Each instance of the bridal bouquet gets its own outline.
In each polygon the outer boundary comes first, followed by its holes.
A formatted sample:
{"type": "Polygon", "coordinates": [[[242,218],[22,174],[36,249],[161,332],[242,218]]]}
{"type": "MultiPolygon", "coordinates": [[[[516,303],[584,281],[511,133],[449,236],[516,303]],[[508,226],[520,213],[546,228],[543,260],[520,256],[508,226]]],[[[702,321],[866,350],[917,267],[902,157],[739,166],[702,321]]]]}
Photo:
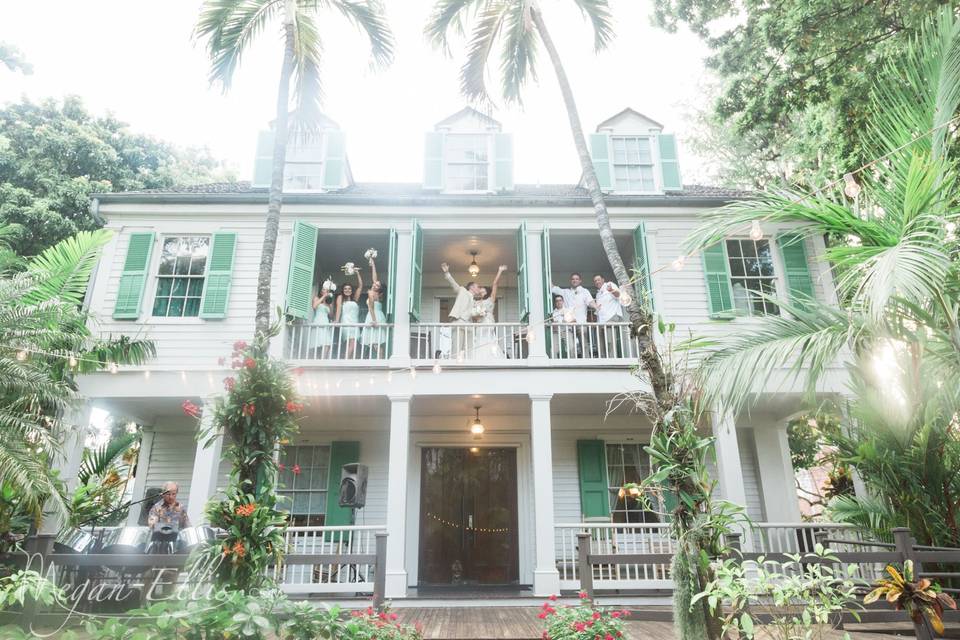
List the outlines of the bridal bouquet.
{"type": "Polygon", "coordinates": [[[326,290],[330,293],[334,293],[337,289],[337,285],[333,282],[331,277],[329,277],[321,284],[321,290],[326,290]]]}
{"type": "Polygon", "coordinates": [[[352,262],[346,262],[341,268],[344,274],[348,276],[354,275],[357,271],[356,265],[352,262]]]}
{"type": "Polygon", "coordinates": [[[485,307],[481,305],[477,305],[472,308],[471,317],[475,319],[482,319],[487,315],[487,311],[485,307]]]}
{"type": "Polygon", "coordinates": [[[375,259],[378,257],[378,253],[376,249],[370,247],[364,254],[364,258],[367,260],[375,259]]]}

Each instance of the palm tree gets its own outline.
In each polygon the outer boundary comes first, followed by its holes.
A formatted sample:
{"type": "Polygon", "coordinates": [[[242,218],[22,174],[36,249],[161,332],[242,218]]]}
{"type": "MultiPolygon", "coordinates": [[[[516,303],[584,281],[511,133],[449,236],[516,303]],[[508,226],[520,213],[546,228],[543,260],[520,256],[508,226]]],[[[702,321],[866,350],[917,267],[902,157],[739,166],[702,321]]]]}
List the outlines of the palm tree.
{"type": "Polygon", "coordinates": [[[835,267],[840,308],[798,296],[788,302],[776,300],[786,314],[764,317],[747,333],[731,334],[706,345],[699,383],[705,395],[736,412],[750,405],[777,370],[788,369],[794,379],[803,379],[811,399],[826,370],[844,360],[851,373],[851,397],[845,409],[847,433],[836,437],[839,459],[859,469],[873,496],[845,499],[835,503],[834,516],[882,531],[891,524],[909,524],[918,539],[960,541],[960,450],[954,423],[960,404],[960,249],[957,237],[960,207],[956,152],[958,112],[960,105],[960,20],[947,8],[927,22],[901,55],[889,63],[873,88],[875,111],[865,134],[874,163],[815,193],[787,190],[736,203],[715,211],[687,242],[694,253],[755,222],[799,222],[802,235],[832,238],[825,256],[835,267]],[[887,377],[877,377],[878,365],[887,377]]]}
{"type": "Polygon", "coordinates": [[[321,9],[328,9],[340,14],[362,30],[369,39],[374,63],[379,66],[389,64],[393,54],[393,40],[379,0],[205,0],[196,29],[196,36],[207,39],[207,50],[211,60],[210,81],[228,89],[246,51],[265,28],[276,20],[282,20],[284,52],[277,94],[272,173],[265,229],[258,276],[255,321],[255,333],[267,335],[270,324],[271,277],[277,241],[282,200],[282,184],[289,129],[290,93],[292,80],[295,102],[295,129],[307,133],[314,127],[319,113],[322,42],[318,27],[321,9]]]}
{"type": "MultiPolygon", "coordinates": [[[[618,284],[631,298],[628,308],[633,333],[642,339],[641,365],[649,378],[654,398],[663,412],[667,410],[670,384],[669,373],[662,363],[652,339],[652,312],[640,304],[640,297],[633,294],[632,279],[617,248],[604,199],[589,152],[571,85],[537,0],[437,0],[424,33],[435,46],[448,51],[450,34],[462,32],[470,18],[477,19],[469,38],[467,58],[461,69],[461,91],[468,99],[482,103],[489,102],[486,77],[491,55],[500,46],[501,91],[507,103],[520,103],[522,90],[528,79],[536,79],[536,60],[540,43],[545,48],[558,81],[582,172],[582,182],[591,197],[602,245],[618,284]]],[[[571,0],[591,23],[596,51],[604,50],[613,37],[612,14],[607,0],[571,0]]]]}

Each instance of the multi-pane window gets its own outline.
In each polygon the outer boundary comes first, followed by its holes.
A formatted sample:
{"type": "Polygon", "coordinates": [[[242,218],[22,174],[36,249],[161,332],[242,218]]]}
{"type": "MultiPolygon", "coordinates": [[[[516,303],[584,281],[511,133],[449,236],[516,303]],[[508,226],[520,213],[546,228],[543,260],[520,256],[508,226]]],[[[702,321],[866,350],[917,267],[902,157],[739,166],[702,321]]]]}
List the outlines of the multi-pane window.
{"type": "Polygon", "coordinates": [[[490,136],[485,134],[450,134],[445,137],[446,169],[446,190],[451,191],[487,191],[489,183],[488,176],[489,154],[488,147],[490,136]]]}
{"type": "Polygon", "coordinates": [[[623,192],[643,192],[655,190],[653,161],[651,149],[651,139],[647,137],[612,137],[615,190],[623,192]]]}
{"type": "Polygon", "coordinates": [[[322,135],[312,135],[304,138],[298,137],[293,138],[287,149],[284,170],[284,191],[314,191],[322,189],[323,163],[322,135]]]}
{"type": "Polygon", "coordinates": [[[320,526],[324,525],[328,496],[328,485],[330,458],[330,447],[325,445],[310,445],[308,446],[290,446],[282,448],[279,460],[279,474],[280,488],[277,492],[278,496],[286,498],[282,503],[282,508],[290,513],[290,524],[294,526],[320,526]]]}
{"type": "Polygon", "coordinates": [[[776,280],[771,247],[768,240],[736,239],[729,239],[725,242],[729,261],[734,310],[745,315],[779,314],[779,308],[768,299],[764,298],[761,294],[772,296],[776,294],[776,280]]]}
{"type": "Polygon", "coordinates": [[[195,317],[199,315],[210,238],[202,236],[168,236],[163,239],[162,250],[157,278],[157,284],[152,315],[163,317],[195,317]]]}
{"type": "MultiPolygon", "coordinates": [[[[619,492],[625,483],[639,483],[650,474],[650,464],[648,455],[644,452],[641,444],[631,443],[607,443],[605,447],[610,503],[610,511],[613,522],[659,522],[658,514],[645,510],[641,501],[629,496],[620,497],[619,492]]],[[[650,496],[650,503],[656,507],[659,503],[655,496],[650,496]]]]}

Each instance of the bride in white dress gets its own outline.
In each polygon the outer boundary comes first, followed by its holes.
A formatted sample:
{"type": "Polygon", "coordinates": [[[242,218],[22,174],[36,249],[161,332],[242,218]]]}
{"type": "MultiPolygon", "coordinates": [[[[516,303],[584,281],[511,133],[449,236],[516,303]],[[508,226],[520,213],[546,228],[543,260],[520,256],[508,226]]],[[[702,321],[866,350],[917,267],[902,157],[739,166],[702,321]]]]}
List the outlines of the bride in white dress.
{"type": "Polygon", "coordinates": [[[502,346],[499,342],[495,322],[494,311],[497,297],[498,285],[501,276],[507,269],[507,265],[500,265],[489,292],[483,287],[481,288],[484,294],[483,298],[475,302],[472,313],[473,321],[481,325],[489,325],[477,328],[474,340],[474,360],[502,359],[506,357],[502,346]]]}

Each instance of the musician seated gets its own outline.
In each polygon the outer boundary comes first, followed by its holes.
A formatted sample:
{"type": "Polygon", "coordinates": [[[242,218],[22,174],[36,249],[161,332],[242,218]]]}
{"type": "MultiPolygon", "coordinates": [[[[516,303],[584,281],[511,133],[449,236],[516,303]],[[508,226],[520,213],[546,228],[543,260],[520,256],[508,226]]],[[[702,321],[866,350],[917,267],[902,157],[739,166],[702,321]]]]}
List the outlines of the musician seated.
{"type": "Polygon", "coordinates": [[[178,491],[178,485],[174,482],[168,482],[163,485],[164,490],[161,501],[157,502],[150,510],[147,524],[151,529],[155,529],[156,525],[171,525],[179,529],[184,529],[190,526],[187,511],[176,499],[178,491]]]}

